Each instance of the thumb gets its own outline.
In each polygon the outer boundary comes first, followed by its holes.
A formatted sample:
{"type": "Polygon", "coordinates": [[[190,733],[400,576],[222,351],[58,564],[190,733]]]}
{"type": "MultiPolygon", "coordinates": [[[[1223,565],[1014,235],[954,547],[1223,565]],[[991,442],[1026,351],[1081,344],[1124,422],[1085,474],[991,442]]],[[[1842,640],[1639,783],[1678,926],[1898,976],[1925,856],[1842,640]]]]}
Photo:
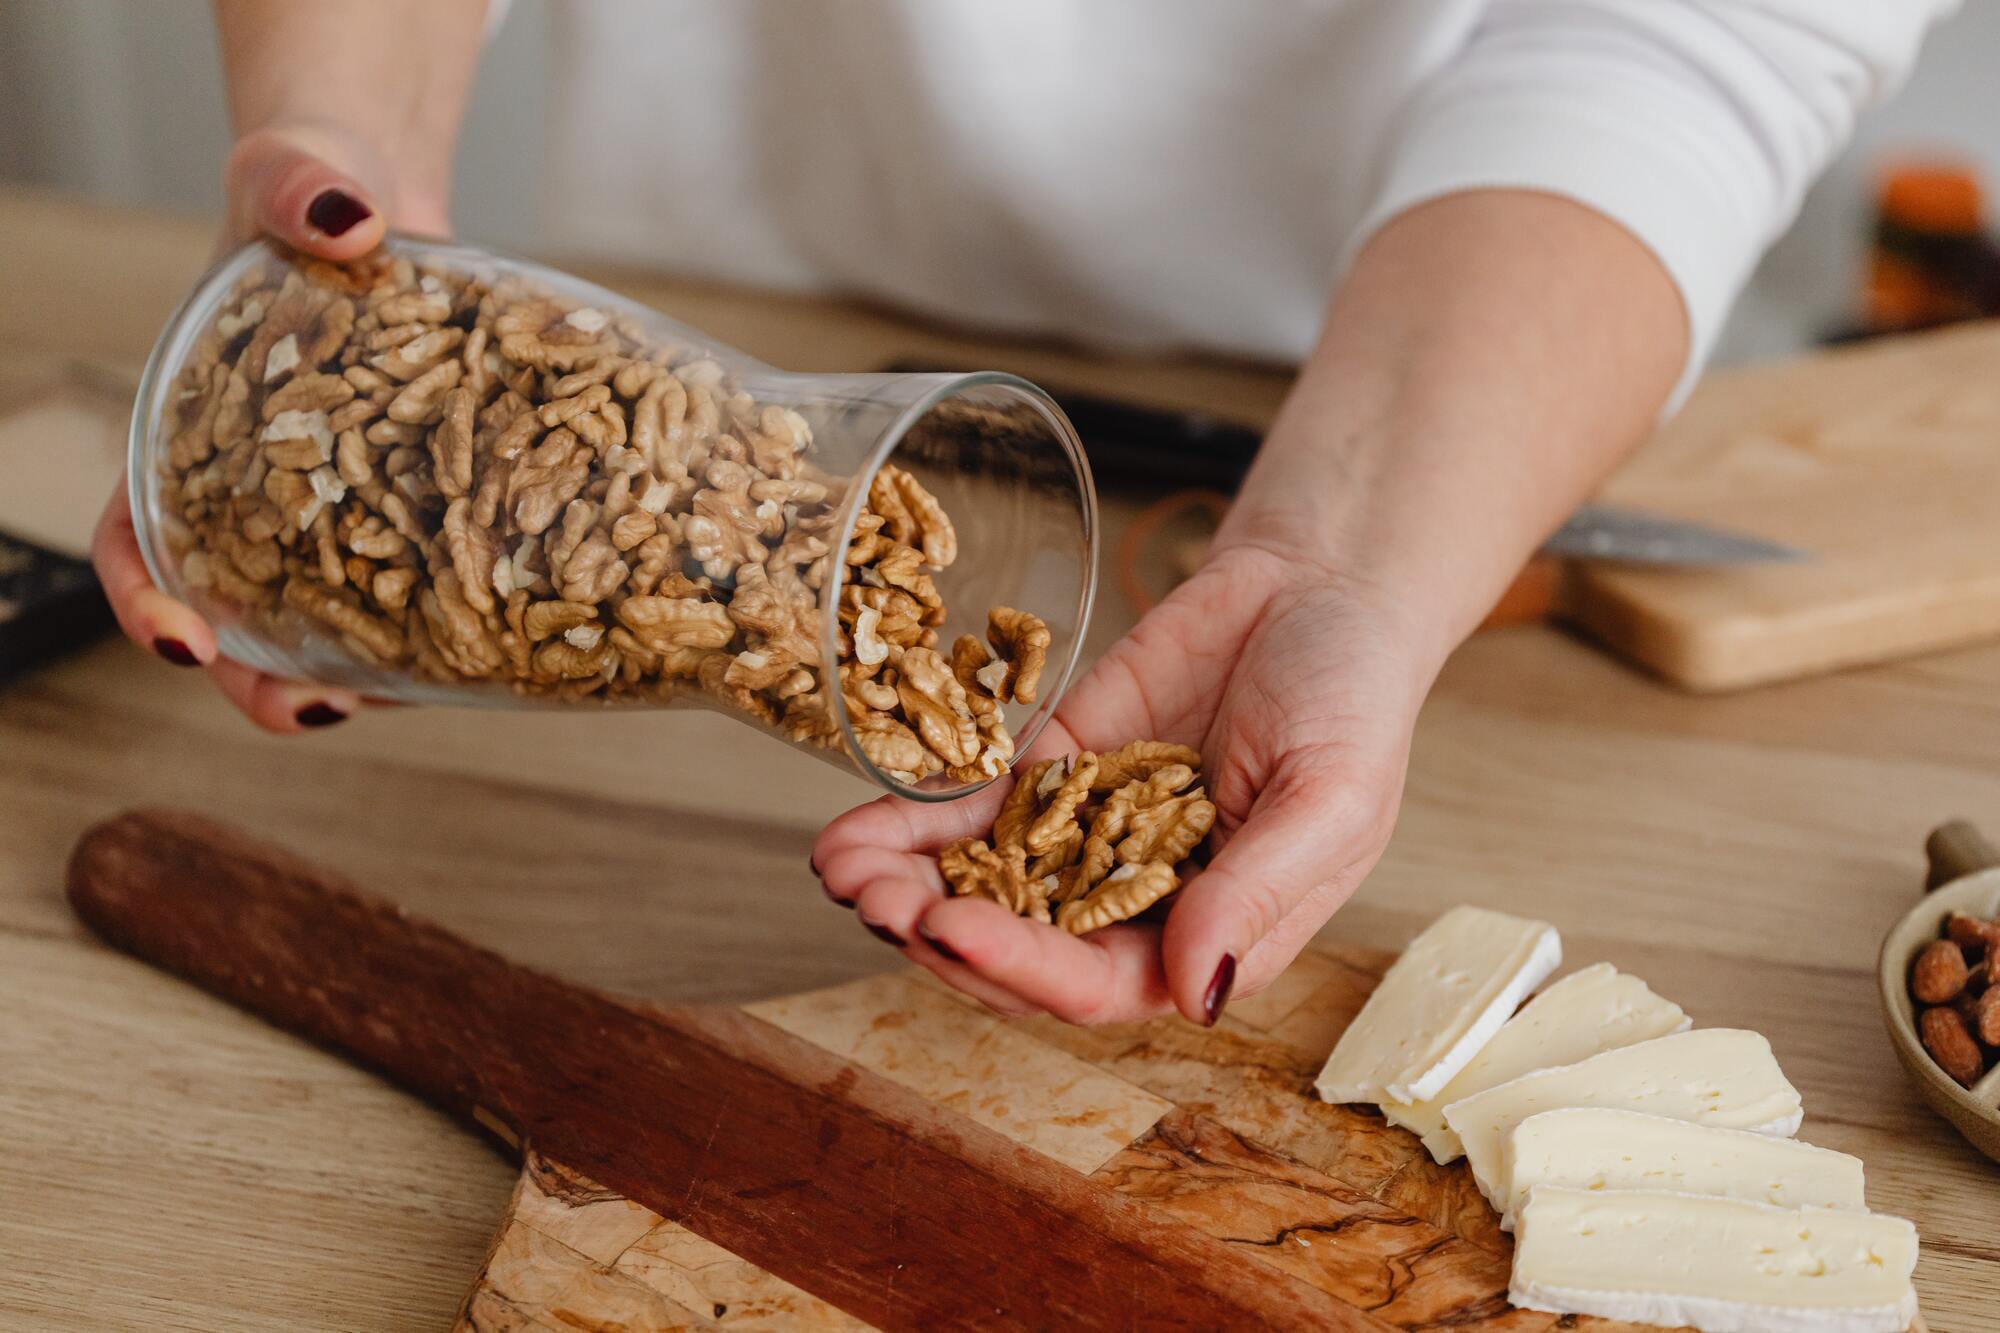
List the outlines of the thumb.
{"type": "Polygon", "coordinates": [[[1213,1024],[1241,970],[1240,989],[1253,994],[1284,968],[1315,932],[1350,895],[1381,853],[1393,821],[1396,784],[1372,784],[1294,764],[1274,775],[1243,822],[1175,900],[1162,936],[1163,960],[1174,1004],[1191,1021],[1213,1024]]]}
{"type": "Polygon", "coordinates": [[[230,232],[237,242],[263,232],[302,252],[333,261],[352,260],[379,245],[386,231],[384,201],[358,178],[366,173],[357,153],[335,137],[304,129],[263,129],[239,139],[231,153],[225,170],[230,232]]]}

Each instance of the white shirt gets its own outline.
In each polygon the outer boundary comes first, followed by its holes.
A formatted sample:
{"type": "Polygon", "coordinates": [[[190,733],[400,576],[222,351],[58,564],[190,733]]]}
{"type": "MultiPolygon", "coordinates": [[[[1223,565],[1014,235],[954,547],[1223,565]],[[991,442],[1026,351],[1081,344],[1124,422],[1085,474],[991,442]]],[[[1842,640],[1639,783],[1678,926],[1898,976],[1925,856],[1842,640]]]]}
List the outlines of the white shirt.
{"type": "Polygon", "coordinates": [[[570,248],[782,289],[847,292],[886,300],[948,321],[1137,348],[1183,346],[1289,361],[1305,354],[1342,265],[1372,230],[1414,204],[1469,187],[1524,187],[1574,198],[1622,224],[1656,254],[1681,290],[1694,332],[1689,371],[1699,365],[1758,255],[1791,221],[1807,186],[1849,135],[1858,111],[1889,93],[1908,70],[1923,32],[1958,0],[658,0],[551,7],[560,80],[544,187],[549,233],[570,248]]]}

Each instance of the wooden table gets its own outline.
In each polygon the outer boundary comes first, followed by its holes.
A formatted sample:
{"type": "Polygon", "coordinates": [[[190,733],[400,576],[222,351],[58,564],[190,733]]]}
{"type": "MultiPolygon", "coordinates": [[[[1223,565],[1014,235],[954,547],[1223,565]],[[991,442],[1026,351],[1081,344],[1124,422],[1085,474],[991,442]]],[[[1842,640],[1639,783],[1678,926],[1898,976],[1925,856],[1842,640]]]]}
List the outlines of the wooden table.
{"type": "MultiPolygon", "coordinates": [[[[195,674],[175,671],[122,643],[107,643],[0,693],[0,1328],[427,1329],[442,1326],[481,1260],[516,1170],[459,1127],[385,1085],[95,943],[71,917],[58,892],[66,849],[88,822],[134,802],[182,803],[259,829],[510,955],[591,983],[649,997],[738,1000],[825,985],[891,966],[893,957],[820,896],[804,862],[813,830],[868,789],[709,715],[575,718],[416,710],[377,711],[307,738],[279,741],[252,731],[195,674]]],[[[1761,1028],[1806,1098],[1809,1139],[1866,1156],[1874,1205],[1915,1218],[1925,1239],[1918,1285],[1934,1330],[1990,1329],[2000,1294],[2000,1176],[1917,1101],[1897,1070],[1872,996],[1872,958],[1885,927],[1917,894],[1924,831],[1957,812],[2000,823],[2000,646],[1713,700],[1672,694],[1557,632],[1531,627],[1477,637],[1453,659],[1422,719],[1401,826],[1387,858],[1327,936],[1393,947],[1447,905],[1467,899],[1556,921],[1574,960],[1605,958],[1641,974],[1706,1024],[1761,1028]]],[[[204,226],[0,194],[0,360],[16,372],[61,357],[133,370],[209,245],[204,226]]],[[[906,354],[984,362],[1257,421],[1276,405],[1283,378],[1243,366],[1105,360],[924,332],[863,309],[612,275],[612,281],[730,342],[792,369],[860,369],[906,354]]],[[[1131,614],[1109,590],[1094,638],[1115,635],[1131,614]]]]}

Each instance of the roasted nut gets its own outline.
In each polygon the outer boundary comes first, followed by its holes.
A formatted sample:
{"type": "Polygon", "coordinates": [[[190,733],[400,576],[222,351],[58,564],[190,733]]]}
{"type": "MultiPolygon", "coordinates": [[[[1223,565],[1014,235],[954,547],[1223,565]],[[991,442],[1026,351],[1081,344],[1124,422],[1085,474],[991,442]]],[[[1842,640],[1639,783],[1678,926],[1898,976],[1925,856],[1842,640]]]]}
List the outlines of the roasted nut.
{"type": "Polygon", "coordinates": [[[1988,987],[1971,1004],[1972,1011],[1969,1021],[1980,1041],[1988,1046],[2000,1046],[2000,988],[1988,987]]]}
{"type": "Polygon", "coordinates": [[[1923,1046],[1945,1073],[1963,1086],[1971,1087],[1984,1071],[1984,1058],[1960,1014],[1949,1007],[1935,1007],[1923,1010],[1919,1020],[1919,1031],[1923,1046]]]}
{"type": "Polygon", "coordinates": [[[1965,985],[1968,971],[1963,953],[1957,944],[1942,939],[1930,942],[1918,955],[1912,967],[1910,983],[1912,995],[1920,1002],[1926,1004],[1944,1004],[1960,993],[1965,985]]]}
{"type": "Polygon", "coordinates": [[[996,607],[990,614],[988,638],[999,655],[1008,665],[1002,689],[994,691],[999,697],[1030,705],[1036,701],[1039,680],[1051,642],[1051,636],[1046,623],[1034,615],[1007,607],[996,607]]]}
{"type": "Polygon", "coordinates": [[[1077,935],[1085,934],[1137,915],[1177,890],[1180,881],[1167,863],[1155,862],[1142,865],[1130,864],[1120,867],[1086,895],[1064,903],[1057,911],[1056,924],[1065,931],[1077,935]]]}

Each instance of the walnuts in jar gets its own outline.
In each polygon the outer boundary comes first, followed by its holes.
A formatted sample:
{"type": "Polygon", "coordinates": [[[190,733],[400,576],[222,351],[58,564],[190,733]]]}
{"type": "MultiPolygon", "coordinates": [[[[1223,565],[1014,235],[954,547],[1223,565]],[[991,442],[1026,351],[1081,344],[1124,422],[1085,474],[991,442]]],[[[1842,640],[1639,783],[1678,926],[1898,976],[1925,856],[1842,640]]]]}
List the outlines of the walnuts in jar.
{"type": "Polygon", "coordinates": [[[706,350],[663,342],[638,320],[566,296],[525,275],[391,248],[341,266],[273,253],[237,281],[177,375],[156,476],[165,539],[183,583],[253,630],[281,643],[332,644],[363,665],[421,681],[486,686],[549,700],[662,704],[702,699],[738,711],[799,744],[847,751],[840,713],[850,716],[854,757],[910,785],[937,774],[973,783],[1004,774],[1015,754],[1004,705],[1033,702],[1050,635],[1038,617],[1000,606],[970,650],[939,648],[949,617],[937,576],[959,557],[959,538],[945,507],[914,472],[892,464],[861,478],[830,473],[816,459],[812,421],[786,404],[763,401],[706,350]],[[831,661],[820,647],[828,601],[836,624],[831,661]]]}
{"type": "Polygon", "coordinates": [[[938,857],[940,871],[954,895],[985,897],[1018,914],[1082,935],[1138,915],[1179,890],[1182,866],[1212,829],[1217,810],[1197,783],[1200,754],[1189,747],[1141,739],[1102,756],[1085,751],[1066,760],[1042,760],[1023,772],[999,810],[988,840],[964,839],[945,848],[938,857]]]}

